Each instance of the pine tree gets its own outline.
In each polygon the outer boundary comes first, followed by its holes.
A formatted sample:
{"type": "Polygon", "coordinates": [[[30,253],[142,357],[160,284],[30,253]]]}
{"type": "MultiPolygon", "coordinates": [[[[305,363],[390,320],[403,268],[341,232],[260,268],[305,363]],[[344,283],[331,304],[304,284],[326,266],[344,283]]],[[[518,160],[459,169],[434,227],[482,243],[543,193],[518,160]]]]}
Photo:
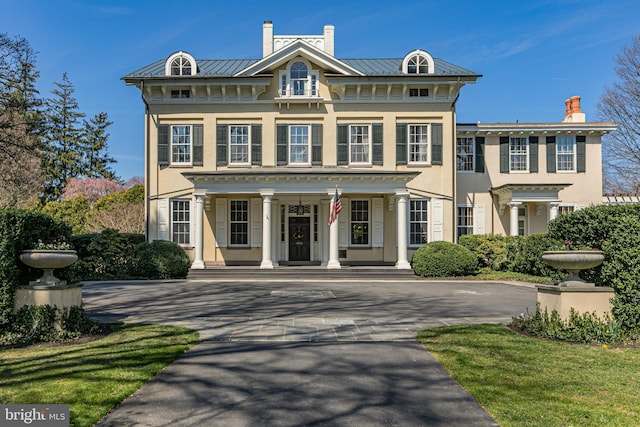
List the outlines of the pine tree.
{"type": "Polygon", "coordinates": [[[116,176],[109,165],[117,162],[107,154],[107,143],[110,135],[107,132],[107,128],[113,123],[108,120],[108,116],[106,112],[101,112],[88,121],[84,120],[83,138],[83,153],[84,157],[83,162],[84,175],[89,178],[102,178],[110,180],[116,180],[116,176]]]}
{"type": "Polygon", "coordinates": [[[63,73],[62,82],[56,82],[57,89],[52,90],[54,97],[46,101],[47,111],[47,132],[44,138],[44,150],[45,154],[44,163],[45,187],[44,198],[50,200],[59,200],[69,179],[83,175],[83,146],[81,121],[86,115],[78,110],[78,103],[74,96],[75,90],[66,73],[63,73]]]}

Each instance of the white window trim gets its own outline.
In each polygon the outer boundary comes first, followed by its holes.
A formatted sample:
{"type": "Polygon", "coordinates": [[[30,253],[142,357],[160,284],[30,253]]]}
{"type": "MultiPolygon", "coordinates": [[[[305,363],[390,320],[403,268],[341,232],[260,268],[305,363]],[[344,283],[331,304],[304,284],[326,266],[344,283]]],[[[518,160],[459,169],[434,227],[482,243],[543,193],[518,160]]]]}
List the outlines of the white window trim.
{"type": "Polygon", "coordinates": [[[408,74],[408,66],[409,62],[412,58],[416,56],[420,56],[426,59],[428,67],[427,73],[419,73],[415,74],[413,73],[410,75],[421,75],[434,74],[435,70],[435,64],[432,56],[427,52],[423,50],[418,49],[408,53],[404,58],[402,64],[402,71],[404,74],[408,74]]]}
{"type": "MultiPolygon", "coordinates": [[[[287,161],[287,166],[311,166],[312,144],[312,126],[309,124],[289,124],[288,128],[287,155],[288,156],[287,161]],[[292,134],[292,127],[307,127],[307,162],[292,162],[292,146],[291,142],[292,134]]],[[[303,146],[301,145],[295,145],[298,146],[303,146]]]]}
{"type": "Polygon", "coordinates": [[[349,247],[356,248],[372,248],[372,219],[371,214],[372,204],[371,199],[349,199],[349,220],[348,222],[349,226],[348,237],[349,247]],[[368,244],[356,244],[352,243],[352,237],[353,223],[352,216],[353,212],[352,205],[353,202],[362,202],[367,201],[367,214],[368,222],[367,220],[368,228],[367,232],[368,236],[368,244]]]}
{"type": "Polygon", "coordinates": [[[460,226],[462,227],[459,223],[459,213],[458,208],[466,208],[471,210],[471,226],[463,226],[468,229],[471,228],[471,233],[466,233],[473,235],[475,227],[475,222],[476,218],[475,217],[474,206],[471,204],[457,204],[456,207],[456,235],[458,239],[463,235],[459,233],[460,226]]]}
{"type": "MultiPolygon", "coordinates": [[[[251,248],[251,203],[250,199],[228,199],[228,216],[227,225],[228,229],[227,242],[228,243],[227,247],[232,248],[251,248]],[[247,206],[247,244],[232,244],[232,230],[231,226],[232,222],[232,208],[233,202],[246,202],[247,206]]],[[[236,221],[236,223],[244,223],[244,221],[236,221]]]]}
{"type": "Polygon", "coordinates": [[[250,166],[252,161],[251,156],[251,142],[252,144],[251,137],[252,131],[250,125],[240,124],[232,124],[228,126],[228,155],[227,164],[230,166],[250,166]],[[232,162],[232,158],[231,147],[232,147],[231,140],[231,127],[246,127],[248,132],[248,142],[247,146],[248,150],[248,162],[232,162]]]}
{"type": "Polygon", "coordinates": [[[476,154],[475,151],[475,141],[476,143],[475,137],[457,137],[456,140],[456,170],[458,173],[462,173],[466,174],[471,173],[475,173],[476,154]],[[471,169],[467,170],[462,169],[458,169],[457,160],[458,140],[461,139],[470,139],[471,141],[471,169]]]}
{"type": "Polygon", "coordinates": [[[169,200],[169,241],[171,241],[178,244],[182,247],[191,247],[192,245],[194,228],[193,209],[192,210],[193,204],[191,199],[174,198],[169,200]],[[176,201],[181,202],[186,202],[189,215],[189,221],[174,221],[173,218],[174,208],[172,203],[176,201]],[[176,223],[180,224],[185,223],[189,224],[189,235],[188,233],[189,241],[186,243],[179,243],[174,240],[174,230],[173,228],[176,223]]]}
{"type": "Polygon", "coordinates": [[[320,80],[319,71],[313,68],[310,62],[303,58],[298,57],[288,63],[286,69],[279,72],[278,81],[278,96],[282,98],[319,98],[320,86],[320,80]],[[306,84],[310,93],[301,95],[294,95],[290,74],[292,65],[298,62],[301,62],[307,66],[308,72],[306,84]],[[312,85],[313,77],[315,77],[316,88],[314,93],[312,92],[312,85]],[[283,76],[286,81],[284,94],[282,90],[282,84],[283,76]]]}
{"type": "Polygon", "coordinates": [[[431,123],[408,123],[407,126],[407,165],[431,165],[431,160],[432,128],[431,123]],[[411,138],[411,134],[410,130],[411,126],[427,126],[427,149],[426,147],[427,155],[427,161],[411,161],[411,144],[410,140],[411,138]]]}
{"type": "Polygon", "coordinates": [[[426,198],[413,199],[409,198],[408,201],[408,208],[406,213],[407,217],[407,246],[410,248],[418,248],[431,241],[431,233],[430,226],[431,228],[430,213],[430,199],[426,198]],[[426,201],[426,221],[427,227],[426,231],[427,235],[427,242],[423,243],[411,243],[411,223],[412,225],[411,216],[411,201],[426,201]]]}
{"type": "Polygon", "coordinates": [[[531,172],[529,172],[530,162],[530,142],[528,136],[509,136],[509,173],[514,174],[527,174],[531,172]],[[513,138],[522,138],[526,139],[526,156],[525,163],[526,169],[522,170],[512,170],[512,162],[511,139],[513,138]]]}
{"type": "Polygon", "coordinates": [[[558,136],[556,140],[556,153],[555,157],[556,167],[556,173],[562,174],[565,173],[573,174],[577,173],[577,150],[576,137],[569,135],[565,135],[561,136],[558,136]],[[560,170],[559,165],[559,157],[560,153],[558,149],[558,145],[557,142],[558,138],[571,138],[573,143],[573,169],[569,170],[560,170]]]}
{"type": "Polygon", "coordinates": [[[373,147],[372,138],[373,138],[372,131],[372,124],[356,124],[349,124],[348,129],[348,155],[349,165],[363,165],[368,166],[372,165],[372,159],[373,155],[372,151],[373,147]],[[351,131],[354,126],[367,127],[368,137],[368,161],[364,162],[358,162],[352,161],[352,148],[351,131]]]}
{"type": "Polygon", "coordinates": [[[170,157],[170,165],[178,165],[183,166],[188,165],[192,165],[193,159],[193,125],[171,125],[169,129],[169,133],[170,151],[169,153],[170,157]],[[174,151],[173,130],[177,127],[184,127],[189,128],[189,161],[185,162],[174,161],[174,151]]]}
{"type": "Polygon", "coordinates": [[[193,56],[183,51],[175,52],[175,53],[168,57],[165,63],[165,76],[178,77],[182,77],[185,75],[172,75],[171,70],[173,61],[181,57],[189,61],[191,65],[191,76],[196,75],[197,73],[197,64],[193,56]]]}

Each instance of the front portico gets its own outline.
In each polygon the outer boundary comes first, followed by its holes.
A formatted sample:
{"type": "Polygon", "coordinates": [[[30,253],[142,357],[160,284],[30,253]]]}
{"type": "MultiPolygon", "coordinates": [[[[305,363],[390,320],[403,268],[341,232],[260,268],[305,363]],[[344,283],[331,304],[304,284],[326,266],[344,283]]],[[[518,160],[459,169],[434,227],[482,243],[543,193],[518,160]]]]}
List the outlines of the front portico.
{"type": "Polygon", "coordinates": [[[419,172],[373,170],[367,171],[337,168],[315,169],[307,168],[270,170],[265,168],[238,171],[228,170],[209,172],[183,172],[183,176],[193,184],[193,196],[195,200],[194,224],[194,259],[192,268],[201,269],[213,262],[227,265],[240,262],[254,262],[264,269],[270,269],[282,264],[319,264],[330,268],[342,268],[341,258],[348,252],[352,262],[375,263],[394,263],[397,269],[411,269],[407,257],[407,201],[409,197],[407,183],[417,176],[419,172]],[[340,195],[343,209],[336,222],[328,224],[332,200],[337,191],[340,195]]]}

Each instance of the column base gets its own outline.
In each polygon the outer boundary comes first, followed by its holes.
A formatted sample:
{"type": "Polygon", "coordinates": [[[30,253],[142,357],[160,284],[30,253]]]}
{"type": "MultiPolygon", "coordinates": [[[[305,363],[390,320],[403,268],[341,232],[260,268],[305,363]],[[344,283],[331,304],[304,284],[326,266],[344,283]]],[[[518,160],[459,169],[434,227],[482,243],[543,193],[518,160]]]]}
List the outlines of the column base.
{"type": "Polygon", "coordinates": [[[205,265],[203,261],[201,260],[199,261],[194,261],[191,266],[191,269],[205,269],[205,265]]]}
{"type": "Polygon", "coordinates": [[[330,260],[327,264],[326,268],[329,269],[341,269],[341,265],[339,261],[335,260],[330,260]]]}
{"type": "Polygon", "coordinates": [[[260,269],[273,269],[274,267],[273,263],[271,260],[265,261],[267,260],[263,261],[262,261],[260,265],[260,269]]]}
{"type": "Polygon", "coordinates": [[[405,260],[403,261],[397,261],[397,262],[395,266],[396,269],[411,270],[412,268],[409,262],[405,260]]]}

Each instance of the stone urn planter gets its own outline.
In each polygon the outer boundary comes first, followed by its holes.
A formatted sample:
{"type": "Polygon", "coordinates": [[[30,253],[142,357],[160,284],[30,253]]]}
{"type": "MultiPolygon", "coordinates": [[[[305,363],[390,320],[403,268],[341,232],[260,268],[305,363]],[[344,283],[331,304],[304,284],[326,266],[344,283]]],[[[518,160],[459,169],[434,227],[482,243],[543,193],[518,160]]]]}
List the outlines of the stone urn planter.
{"type": "Polygon", "coordinates": [[[25,264],[34,268],[42,269],[45,273],[39,279],[30,282],[30,285],[61,286],[67,283],[57,278],[53,275],[53,270],[64,268],[73,264],[78,258],[77,254],[75,250],[32,249],[34,250],[25,250],[20,253],[20,260],[25,264]]]}
{"type": "Polygon", "coordinates": [[[551,266],[560,269],[565,270],[570,274],[567,278],[558,284],[559,287],[594,287],[594,284],[586,282],[578,276],[579,271],[596,267],[600,265],[604,259],[603,251],[597,250],[570,250],[568,251],[546,251],[543,253],[542,260],[551,266]]]}

